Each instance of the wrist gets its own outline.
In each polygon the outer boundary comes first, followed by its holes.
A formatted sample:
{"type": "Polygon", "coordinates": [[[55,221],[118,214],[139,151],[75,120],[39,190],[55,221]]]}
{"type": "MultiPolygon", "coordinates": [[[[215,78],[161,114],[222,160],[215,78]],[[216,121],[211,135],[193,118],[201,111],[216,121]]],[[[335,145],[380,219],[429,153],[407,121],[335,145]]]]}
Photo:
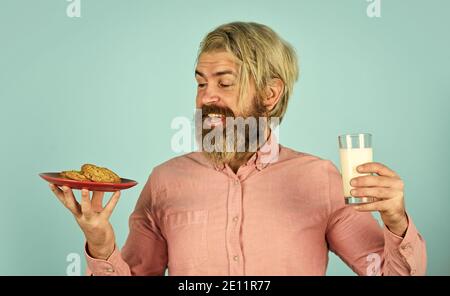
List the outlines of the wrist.
{"type": "Polygon", "coordinates": [[[114,251],[115,247],[115,243],[113,242],[98,246],[92,244],[88,242],[87,243],[87,251],[90,256],[95,259],[106,260],[109,258],[114,251]]]}
{"type": "Polygon", "coordinates": [[[387,224],[385,220],[385,225],[388,229],[390,231],[396,235],[402,237],[404,237],[408,228],[409,221],[408,220],[406,213],[404,213],[401,217],[394,220],[393,218],[390,222],[389,219],[387,224]]]}

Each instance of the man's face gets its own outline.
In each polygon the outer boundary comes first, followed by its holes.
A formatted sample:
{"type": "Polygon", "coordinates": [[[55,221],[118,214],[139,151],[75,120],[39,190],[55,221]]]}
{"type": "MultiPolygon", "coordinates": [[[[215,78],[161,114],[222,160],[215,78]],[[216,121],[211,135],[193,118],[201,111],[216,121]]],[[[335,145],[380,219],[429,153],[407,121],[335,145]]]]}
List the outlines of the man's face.
{"type": "Polygon", "coordinates": [[[242,98],[243,102],[239,102],[239,80],[238,82],[239,69],[238,65],[233,55],[227,52],[214,52],[210,53],[205,53],[200,55],[196,69],[195,75],[198,85],[197,89],[196,106],[199,109],[205,108],[205,106],[214,106],[231,112],[236,116],[240,116],[251,115],[251,109],[255,92],[254,84],[250,83],[247,98],[242,98]]]}
{"type": "MultiPolygon", "coordinates": [[[[246,91],[246,97],[240,99],[239,70],[239,65],[232,54],[227,52],[214,52],[210,53],[204,53],[200,55],[195,73],[195,76],[198,84],[196,102],[196,108],[202,112],[202,123],[206,122],[209,129],[203,126],[202,133],[202,141],[211,129],[217,127],[223,127],[223,137],[222,142],[212,141],[215,147],[222,147],[225,151],[220,152],[214,151],[206,154],[216,162],[229,162],[240,158],[245,157],[246,153],[239,152],[236,148],[238,142],[245,143],[246,149],[251,145],[250,143],[256,144],[257,139],[249,137],[250,132],[247,128],[244,132],[240,132],[236,128],[233,137],[227,137],[226,132],[226,118],[232,118],[241,117],[245,119],[251,117],[258,118],[264,116],[264,109],[257,98],[254,84],[251,80],[246,91]],[[227,143],[236,149],[234,152],[224,148],[227,143]]],[[[254,128],[258,129],[259,125],[254,128]]]]}

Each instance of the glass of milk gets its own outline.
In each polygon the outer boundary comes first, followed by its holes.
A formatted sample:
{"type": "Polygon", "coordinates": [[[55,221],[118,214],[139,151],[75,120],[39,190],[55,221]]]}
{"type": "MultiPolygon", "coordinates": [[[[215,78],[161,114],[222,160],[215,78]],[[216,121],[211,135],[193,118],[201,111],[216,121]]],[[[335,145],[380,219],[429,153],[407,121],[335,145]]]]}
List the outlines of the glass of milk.
{"type": "Polygon", "coordinates": [[[353,187],[349,184],[353,178],[370,174],[362,174],[357,172],[356,167],[362,164],[373,161],[372,142],[372,135],[367,133],[361,133],[359,134],[345,134],[338,137],[341,168],[341,172],[343,180],[344,194],[346,204],[361,204],[375,201],[375,199],[371,197],[355,197],[351,196],[350,192],[353,187]]]}

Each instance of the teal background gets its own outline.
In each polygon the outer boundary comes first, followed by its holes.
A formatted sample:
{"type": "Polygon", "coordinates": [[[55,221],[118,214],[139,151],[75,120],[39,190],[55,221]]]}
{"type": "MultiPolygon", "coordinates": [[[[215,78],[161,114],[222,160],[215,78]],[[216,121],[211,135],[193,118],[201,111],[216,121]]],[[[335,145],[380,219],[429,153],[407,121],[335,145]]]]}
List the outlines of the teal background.
{"type": "MultiPolygon", "coordinates": [[[[281,142],[286,146],[338,162],[337,137],[340,133],[365,131],[374,134],[374,159],[394,168],[405,181],[407,210],[428,243],[428,275],[450,275],[449,170],[449,99],[450,42],[448,37],[450,5],[448,1],[430,1],[410,0],[382,1],[381,18],[366,17],[366,0],[336,1],[332,0],[288,1],[158,1],[81,0],[81,18],[66,17],[67,1],[0,0],[0,126],[1,132],[0,169],[0,275],[65,275],[67,266],[66,257],[71,252],[83,254],[83,237],[73,218],[52,194],[38,173],[79,167],[85,161],[112,167],[123,176],[137,180],[140,185],[124,192],[112,219],[119,245],[124,244],[128,231],[127,219],[149,174],[154,166],[177,155],[171,150],[170,141],[175,132],[169,125],[176,116],[192,117],[196,88],[193,72],[199,42],[206,33],[222,23],[238,20],[260,22],[270,26],[295,47],[301,60],[301,74],[281,129],[281,142]]],[[[349,275],[353,273],[336,256],[330,255],[328,275],[349,275]]]]}

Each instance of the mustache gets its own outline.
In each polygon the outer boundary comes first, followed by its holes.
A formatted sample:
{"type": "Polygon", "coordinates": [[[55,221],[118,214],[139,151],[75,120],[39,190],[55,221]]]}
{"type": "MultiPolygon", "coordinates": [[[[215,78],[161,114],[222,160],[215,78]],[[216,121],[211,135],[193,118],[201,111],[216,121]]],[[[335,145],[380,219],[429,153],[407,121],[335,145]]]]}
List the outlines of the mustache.
{"type": "Polygon", "coordinates": [[[209,113],[224,115],[222,116],[229,117],[235,117],[235,115],[233,111],[227,107],[223,107],[214,105],[205,105],[201,107],[202,117],[203,118],[207,117],[209,113]]]}

